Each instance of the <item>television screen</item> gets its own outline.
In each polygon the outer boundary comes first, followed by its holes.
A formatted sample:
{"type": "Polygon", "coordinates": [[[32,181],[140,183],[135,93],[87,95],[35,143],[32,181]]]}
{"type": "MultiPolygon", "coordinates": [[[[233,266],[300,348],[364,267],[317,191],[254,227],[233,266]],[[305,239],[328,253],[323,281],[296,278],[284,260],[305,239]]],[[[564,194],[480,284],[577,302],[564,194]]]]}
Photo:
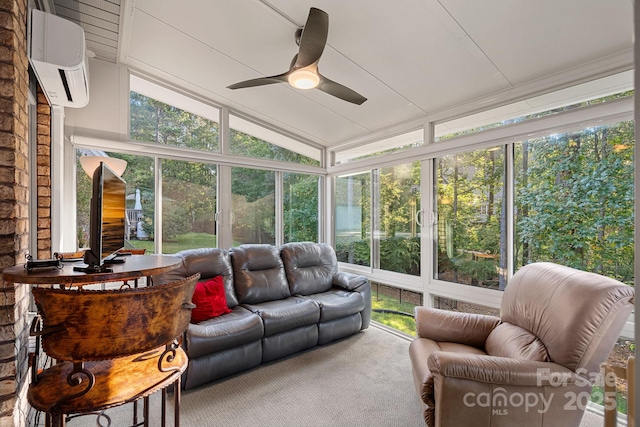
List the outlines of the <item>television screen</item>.
{"type": "Polygon", "coordinates": [[[126,185],[122,179],[114,173],[106,166],[103,172],[102,199],[102,206],[101,257],[106,258],[124,247],[125,238],[126,192],[126,185]]]}
{"type": "Polygon", "coordinates": [[[84,262],[89,266],[85,268],[81,267],[75,269],[79,271],[92,272],[107,271],[102,267],[106,260],[111,261],[116,252],[124,247],[126,220],[126,182],[109,168],[105,163],[101,162],[99,167],[94,171],[90,216],[90,227],[89,234],[90,248],[85,251],[84,262]]]}

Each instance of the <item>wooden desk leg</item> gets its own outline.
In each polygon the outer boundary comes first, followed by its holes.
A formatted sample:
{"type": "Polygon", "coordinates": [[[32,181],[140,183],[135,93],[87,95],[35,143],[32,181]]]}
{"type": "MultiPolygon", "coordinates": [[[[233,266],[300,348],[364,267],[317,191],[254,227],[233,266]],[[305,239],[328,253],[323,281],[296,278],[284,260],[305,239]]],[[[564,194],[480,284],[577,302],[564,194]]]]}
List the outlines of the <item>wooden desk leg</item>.
{"type": "Polygon", "coordinates": [[[53,415],[47,414],[47,418],[50,422],[51,423],[47,425],[51,425],[53,427],[65,427],[66,425],[66,419],[64,414],[59,414],[53,415]]]}
{"type": "Polygon", "coordinates": [[[181,383],[181,376],[178,376],[174,385],[174,427],[180,427],[180,405],[181,383]]]}
{"type": "Polygon", "coordinates": [[[167,389],[166,387],[161,390],[161,426],[164,427],[166,426],[166,401],[167,389]]]}
{"type": "Polygon", "coordinates": [[[149,397],[147,396],[148,397],[144,397],[144,427],[149,427],[149,397]]]}
{"type": "Polygon", "coordinates": [[[133,403],[133,425],[136,426],[138,425],[138,404],[137,406],[138,401],[136,399],[133,403]]]}

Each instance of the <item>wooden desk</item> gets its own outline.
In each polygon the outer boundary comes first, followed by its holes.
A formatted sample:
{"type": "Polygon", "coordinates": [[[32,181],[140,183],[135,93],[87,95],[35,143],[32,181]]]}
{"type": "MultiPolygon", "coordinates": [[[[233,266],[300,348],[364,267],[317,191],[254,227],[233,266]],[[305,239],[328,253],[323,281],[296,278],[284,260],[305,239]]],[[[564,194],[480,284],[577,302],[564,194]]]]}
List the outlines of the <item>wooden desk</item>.
{"type": "Polygon", "coordinates": [[[73,271],[78,262],[65,262],[62,269],[53,268],[39,269],[28,272],[22,264],[2,270],[5,282],[38,285],[32,291],[38,300],[39,313],[32,326],[32,333],[36,338],[36,354],[39,350],[41,341],[45,351],[49,350],[58,361],[56,365],[40,371],[36,362],[32,368],[32,379],[27,395],[31,406],[47,414],[46,426],[65,427],[67,414],[85,414],[134,401],[134,424],[138,424],[136,405],[138,399],[144,398],[144,426],[149,426],[149,394],[162,389],[161,424],[165,426],[166,388],[174,384],[174,425],[179,427],[180,377],[186,368],[188,358],[179,346],[178,339],[189,323],[192,305],[190,301],[198,275],[163,285],[149,288],[83,292],[82,287],[86,284],[133,280],[173,270],[181,264],[181,258],[159,255],[132,255],[126,257],[124,263],[112,265],[112,272],[88,273],[73,271]],[[78,355],[73,351],[78,348],[84,349],[78,355]]]}
{"type": "Polygon", "coordinates": [[[180,265],[181,259],[167,255],[130,255],[122,258],[125,263],[109,265],[113,272],[87,273],[74,271],[74,266],[83,265],[76,262],[63,262],[63,269],[54,268],[38,269],[28,272],[22,264],[11,267],[3,270],[3,279],[8,282],[41,285],[59,285],[63,287],[81,287],[88,284],[101,283],[113,281],[126,281],[163,273],[175,269],[180,265]]]}

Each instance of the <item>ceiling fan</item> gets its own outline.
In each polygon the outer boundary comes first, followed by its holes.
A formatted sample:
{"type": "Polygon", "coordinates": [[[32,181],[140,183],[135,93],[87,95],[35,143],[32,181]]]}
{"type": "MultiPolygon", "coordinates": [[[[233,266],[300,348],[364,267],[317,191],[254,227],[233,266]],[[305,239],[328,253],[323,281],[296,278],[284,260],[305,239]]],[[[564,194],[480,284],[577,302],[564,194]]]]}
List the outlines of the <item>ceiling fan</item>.
{"type": "Polygon", "coordinates": [[[320,74],[318,70],[318,64],[326,44],[328,32],[328,13],[316,8],[311,8],[305,26],[297,30],[295,34],[296,43],[299,47],[298,53],[293,57],[288,71],[278,75],[258,78],[240,82],[226,87],[230,89],[235,89],[259,86],[285,82],[298,89],[311,89],[315,88],[341,99],[359,105],[368,100],[353,90],[329,79],[320,74]]]}

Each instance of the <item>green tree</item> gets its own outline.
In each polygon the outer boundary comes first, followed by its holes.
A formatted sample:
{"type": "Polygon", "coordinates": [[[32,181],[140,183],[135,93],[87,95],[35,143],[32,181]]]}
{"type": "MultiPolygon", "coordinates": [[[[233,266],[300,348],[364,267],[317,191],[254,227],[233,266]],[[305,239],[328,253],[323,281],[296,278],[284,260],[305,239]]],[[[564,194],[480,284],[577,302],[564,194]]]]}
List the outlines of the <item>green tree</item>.
{"type": "Polygon", "coordinates": [[[628,283],[633,283],[633,206],[634,200],[633,171],[633,122],[624,122],[609,126],[589,128],[578,132],[528,142],[526,146],[528,165],[520,177],[521,182],[517,196],[519,214],[517,219],[520,244],[527,244],[527,250],[518,261],[521,265],[533,261],[548,260],[613,277],[628,283]]]}

